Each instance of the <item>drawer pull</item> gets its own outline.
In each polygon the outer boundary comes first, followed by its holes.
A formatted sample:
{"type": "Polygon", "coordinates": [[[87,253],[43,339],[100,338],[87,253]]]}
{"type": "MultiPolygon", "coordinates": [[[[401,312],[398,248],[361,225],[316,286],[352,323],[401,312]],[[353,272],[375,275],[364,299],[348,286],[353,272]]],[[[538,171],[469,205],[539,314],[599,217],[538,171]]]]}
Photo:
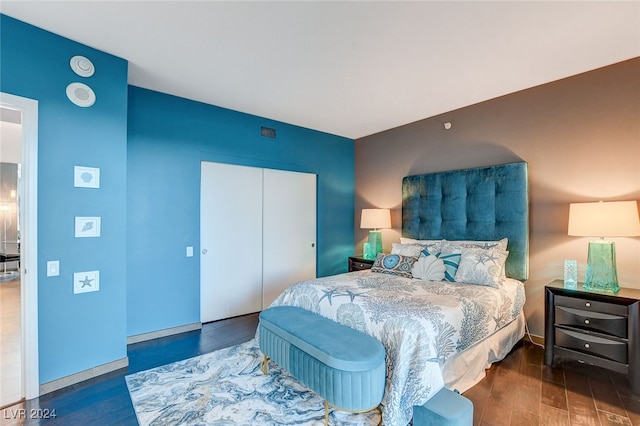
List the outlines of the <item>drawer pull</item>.
{"type": "Polygon", "coordinates": [[[589,323],[590,325],[590,320],[588,319],[586,319],[585,318],[584,323],[588,325],[589,323]]]}
{"type": "Polygon", "coordinates": [[[589,349],[590,347],[589,343],[585,343],[584,346],[586,349],[589,349]]]}
{"type": "Polygon", "coordinates": [[[586,302],[585,305],[587,307],[591,307],[591,303],[590,302],[586,302]]]}

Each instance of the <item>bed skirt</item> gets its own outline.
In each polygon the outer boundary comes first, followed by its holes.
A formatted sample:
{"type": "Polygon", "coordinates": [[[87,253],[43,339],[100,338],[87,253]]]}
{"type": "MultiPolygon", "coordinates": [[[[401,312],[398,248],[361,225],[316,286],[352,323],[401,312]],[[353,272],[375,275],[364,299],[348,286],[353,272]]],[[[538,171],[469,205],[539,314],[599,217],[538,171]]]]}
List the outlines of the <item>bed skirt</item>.
{"type": "Polygon", "coordinates": [[[523,312],[508,325],[499,330],[490,337],[481,341],[462,352],[451,357],[445,362],[443,375],[446,389],[457,390],[461,393],[466,391],[482,380],[486,375],[485,371],[491,364],[501,360],[509,353],[516,343],[524,337],[526,319],[523,312]]]}

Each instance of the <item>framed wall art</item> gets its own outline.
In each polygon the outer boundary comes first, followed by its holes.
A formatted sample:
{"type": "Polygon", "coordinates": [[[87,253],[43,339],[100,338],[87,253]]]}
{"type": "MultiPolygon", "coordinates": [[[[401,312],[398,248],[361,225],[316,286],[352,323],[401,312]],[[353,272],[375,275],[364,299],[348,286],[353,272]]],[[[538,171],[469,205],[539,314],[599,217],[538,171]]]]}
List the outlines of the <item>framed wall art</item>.
{"type": "Polygon", "coordinates": [[[100,188],[100,170],[99,168],[80,166],[74,166],[74,187],[89,188],[100,188]]]}
{"type": "Polygon", "coordinates": [[[74,284],[74,294],[92,292],[99,291],[100,287],[99,271],[88,271],[86,272],[78,272],[73,274],[74,284]]]}
{"type": "Polygon", "coordinates": [[[75,238],[100,237],[101,233],[101,217],[75,217],[75,238]]]}

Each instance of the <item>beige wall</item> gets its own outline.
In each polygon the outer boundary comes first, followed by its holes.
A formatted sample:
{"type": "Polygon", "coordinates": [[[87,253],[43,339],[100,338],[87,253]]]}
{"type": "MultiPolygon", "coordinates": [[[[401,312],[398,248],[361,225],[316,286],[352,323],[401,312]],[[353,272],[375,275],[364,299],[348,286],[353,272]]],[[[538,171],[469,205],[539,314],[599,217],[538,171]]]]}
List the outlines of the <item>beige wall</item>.
{"type": "MultiPolygon", "coordinates": [[[[564,259],[577,259],[579,264],[579,279],[584,280],[588,239],[567,236],[568,206],[570,202],[605,200],[640,200],[640,57],[621,63],[491,100],[357,140],[356,147],[355,253],[360,253],[368,231],[359,229],[360,209],[373,207],[392,208],[392,229],[383,231],[384,249],[389,252],[391,243],[399,241],[401,224],[401,183],[403,176],[520,161],[528,161],[530,192],[530,279],[526,282],[527,298],[525,309],[531,333],[541,337],[544,333],[544,285],[552,279],[562,278],[564,259]],[[449,121],[453,124],[451,130],[445,130],[442,123],[449,121]]],[[[615,238],[617,253],[618,275],[622,286],[640,288],[640,238],[615,238]]],[[[478,85],[488,76],[478,76],[478,85]]]]}

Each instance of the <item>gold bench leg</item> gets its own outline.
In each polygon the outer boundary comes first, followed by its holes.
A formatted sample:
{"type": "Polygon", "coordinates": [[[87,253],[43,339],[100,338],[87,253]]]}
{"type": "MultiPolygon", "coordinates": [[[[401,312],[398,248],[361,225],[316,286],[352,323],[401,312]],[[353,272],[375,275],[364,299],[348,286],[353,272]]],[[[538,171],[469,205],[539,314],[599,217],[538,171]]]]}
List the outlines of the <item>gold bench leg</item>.
{"type": "MultiPolygon", "coordinates": [[[[382,426],[382,410],[381,405],[378,405],[378,406],[369,410],[364,410],[360,411],[356,410],[348,410],[336,407],[338,410],[350,413],[363,413],[371,410],[375,410],[379,412],[380,418],[378,425],[378,426],[382,426]]],[[[326,400],[324,401],[325,409],[325,421],[323,425],[328,426],[329,413],[329,409],[330,403],[326,400]]]]}
{"type": "Polygon", "coordinates": [[[268,363],[270,359],[268,356],[264,355],[263,362],[262,360],[261,366],[261,370],[265,375],[268,374],[268,363]]]}

